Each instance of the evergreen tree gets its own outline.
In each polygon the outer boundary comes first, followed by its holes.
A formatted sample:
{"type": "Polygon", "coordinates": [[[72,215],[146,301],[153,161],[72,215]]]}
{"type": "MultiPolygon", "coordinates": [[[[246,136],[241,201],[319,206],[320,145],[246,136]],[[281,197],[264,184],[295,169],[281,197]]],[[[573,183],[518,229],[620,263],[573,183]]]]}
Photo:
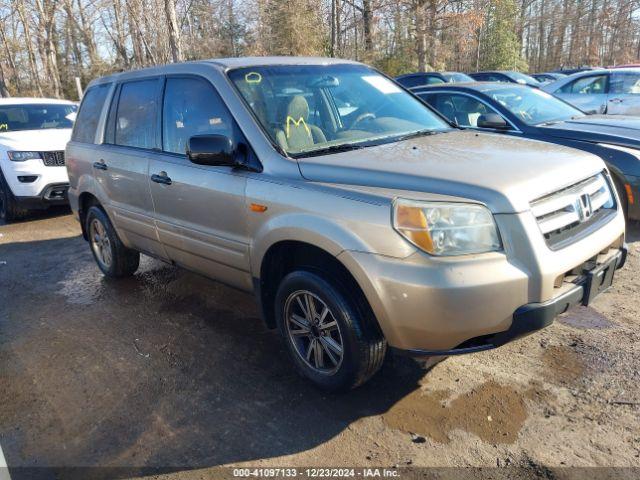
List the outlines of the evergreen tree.
{"type": "Polygon", "coordinates": [[[521,45],[516,30],[517,26],[518,10],[515,0],[489,0],[482,37],[480,70],[527,70],[527,64],[521,54],[521,45]]]}

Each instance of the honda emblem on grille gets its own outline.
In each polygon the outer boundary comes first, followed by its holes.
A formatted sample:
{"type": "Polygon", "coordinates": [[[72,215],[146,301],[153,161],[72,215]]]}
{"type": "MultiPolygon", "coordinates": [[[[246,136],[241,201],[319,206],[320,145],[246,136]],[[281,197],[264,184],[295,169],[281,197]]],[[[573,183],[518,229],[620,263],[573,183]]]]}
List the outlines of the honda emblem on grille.
{"type": "Polygon", "coordinates": [[[579,216],[580,222],[584,222],[588,220],[591,216],[593,212],[592,209],[591,198],[589,194],[582,194],[577,198],[576,203],[576,210],[579,216]]]}

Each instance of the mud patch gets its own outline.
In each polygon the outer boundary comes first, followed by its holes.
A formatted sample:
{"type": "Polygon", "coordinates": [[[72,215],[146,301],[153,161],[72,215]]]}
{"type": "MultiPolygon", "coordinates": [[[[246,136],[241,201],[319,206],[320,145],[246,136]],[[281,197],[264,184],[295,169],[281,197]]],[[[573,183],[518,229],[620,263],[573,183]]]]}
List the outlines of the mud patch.
{"type": "Polygon", "coordinates": [[[542,356],[544,367],[543,377],[564,384],[569,384],[574,383],[584,376],[586,366],[579,354],[569,347],[565,346],[550,346],[544,352],[542,356]]]}
{"type": "Polygon", "coordinates": [[[565,315],[558,316],[558,321],[563,324],[582,330],[597,329],[606,329],[614,327],[615,324],[597,311],[589,307],[579,307],[573,309],[565,315]]]}
{"type": "Polygon", "coordinates": [[[392,407],[383,417],[386,424],[393,428],[420,435],[427,436],[440,443],[450,442],[449,432],[458,429],[475,434],[486,442],[493,444],[501,443],[506,444],[514,443],[528,415],[524,397],[529,398],[533,395],[529,390],[521,391],[489,381],[466,393],[451,399],[449,392],[443,391],[428,392],[416,391],[408,395],[392,407]]]}

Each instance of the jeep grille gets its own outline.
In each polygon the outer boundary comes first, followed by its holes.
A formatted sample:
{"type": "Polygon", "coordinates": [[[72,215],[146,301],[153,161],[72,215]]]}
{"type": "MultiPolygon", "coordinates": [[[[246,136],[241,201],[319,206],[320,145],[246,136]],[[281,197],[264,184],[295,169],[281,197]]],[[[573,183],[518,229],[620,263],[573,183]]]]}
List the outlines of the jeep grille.
{"type": "Polygon", "coordinates": [[[44,152],[40,152],[45,166],[65,166],[65,156],[64,151],[48,151],[44,152]]]}

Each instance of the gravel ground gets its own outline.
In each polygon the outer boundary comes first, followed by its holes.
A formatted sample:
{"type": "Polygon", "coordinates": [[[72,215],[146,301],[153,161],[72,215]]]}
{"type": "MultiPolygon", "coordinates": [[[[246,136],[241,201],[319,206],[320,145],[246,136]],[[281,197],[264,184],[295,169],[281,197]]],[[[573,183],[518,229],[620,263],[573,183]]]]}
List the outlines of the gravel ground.
{"type": "MultiPolygon", "coordinates": [[[[449,358],[427,371],[411,360],[395,358],[366,386],[345,395],[323,395],[292,372],[276,334],[263,328],[252,297],[201,277],[144,257],[140,271],[132,278],[113,282],[101,276],[73,218],[64,209],[0,228],[0,445],[14,479],[36,474],[49,479],[50,469],[27,470],[20,467],[114,467],[80,476],[124,477],[150,474],[178,478],[215,478],[223,465],[278,466],[482,467],[519,466],[531,476],[562,477],[560,467],[640,467],[640,275],[640,228],[633,224],[628,233],[630,252],[627,265],[617,274],[613,288],[598,297],[592,307],[572,310],[543,331],[494,351],[449,358]]],[[[623,470],[618,475],[640,474],[640,470],[623,470]]]]}

